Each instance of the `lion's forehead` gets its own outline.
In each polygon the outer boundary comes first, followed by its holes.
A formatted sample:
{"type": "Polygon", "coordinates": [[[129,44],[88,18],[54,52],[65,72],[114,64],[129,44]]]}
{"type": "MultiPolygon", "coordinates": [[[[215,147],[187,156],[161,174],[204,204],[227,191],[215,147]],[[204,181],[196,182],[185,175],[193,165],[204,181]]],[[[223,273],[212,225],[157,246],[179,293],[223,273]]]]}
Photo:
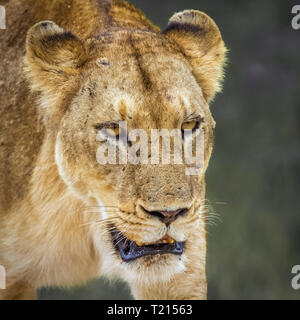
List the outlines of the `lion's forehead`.
{"type": "Polygon", "coordinates": [[[93,106],[94,114],[100,120],[126,120],[127,117],[142,121],[160,118],[165,123],[165,116],[171,121],[181,118],[185,115],[203,111],[206,104],[200,87],[193,74],[191,67],[177,47],[164,40],[160,36],[139,34],[128,35],[117,38],[118,55],[116,55],[115,38],[112,43],[102,44],[94,52],[95,57],[86,73],[86,80],[83,84],[83,88],[78,95],[79,100],[88,101],[93,106]],[[120,42],[123,46],[120,51],[120,42]]]}
{"type": "Polygon", "coordinates": [[[157,53],[153,52],[149,53],[139,54],[129,52],[117,58],[104,53],[100,53],[96,60],[97,70],[94,74],[94,78],[98,78],[98,83],[105,88],[108,85],[136,91],[145,92],[145,90],[152,91],[162,91],[177,90],[183,88],[201,91],[199,86],[188,63],[183,57],[167,52],[163,52],[157,53]]]}
{"type": "Polygon", "coordinates": [[[117,87],[125,89],[127,91],[141,92],[150,91],[167,91],[171,89],[178,90],[182,88],[191,89],[195,91],[201,91],[200,87],[195,78],[190,64],[177,46],[160,35],[155,33],[133,33],[117,33],[107,40],[95,46],[91,54],[93,57],[91,65],[92,74],[93,78],[105,94],[105,88],[112,87],[117,87]]]}
{"type": "Polygon", "coordinates": [[[205,104],[199,92],[192,92],[183,88],[171,88],[167,90],[159,90],[155,92],[145,93],[133,90],[125,90],[119,87],[112,86],[107,88],[105,94],[101,93],[92,98],[91,105],[93,105],[95,118],[102,122],[112,120],[116,121],[133,120],[137,123],[141,123],[148,122],[149,126],[153,120],[156,124],[170,122],[170,124],[181,120],[186,117],[195,113],[204,116],[205,112],[205,104]]]}
{"type": "Polygon", "coordinates": [[[171,111],[174,114],[191,114],[196,111],[200,112],[206,104],[201,89],[192,76],[188,80],[183,77],[176,79],[176,72],[164,72],[148,73],[148,77],[152,80],[148,88],[144,82],[147,81],[137,71],[129,73],[116,73],[116,77],[98,75],[94,75],[92,81],[89,81],[86,85],[89,98],[99,114],[115,112],[120,115],[120,119],[123,119],[125,115],[133,117],[137,113],[147,115],[171,111]],[[105,80],[106,77],[111,78],[110,82],[105,80]]]}

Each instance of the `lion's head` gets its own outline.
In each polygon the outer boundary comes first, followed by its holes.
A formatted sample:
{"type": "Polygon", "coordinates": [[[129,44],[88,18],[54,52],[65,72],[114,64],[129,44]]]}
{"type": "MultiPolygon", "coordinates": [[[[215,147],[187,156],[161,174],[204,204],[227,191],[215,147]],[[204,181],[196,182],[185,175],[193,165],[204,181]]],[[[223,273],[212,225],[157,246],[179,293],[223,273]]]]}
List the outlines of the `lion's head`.
{"type": "MultiPolygon", "coordinates": [[[[219,30],[213,20],[203,13],[196,11],[184,11],[173,16],[164,32],[123,28],[113,28],[83,41],[49,21],[38,23],[28,32],[25,71],[33,89],[41,93],[41,105],[47,134],[55,142],[55,159],[59,174],[70,190],[85,203],[90,212],[95,240],[101,254],[109,256],[110,269],[118,265],[132,272],[143,269],[143,274],[164,270],[162,276],[166,278],[184,269],[185,251],[192,248],[197,238],[205,237],[204,220],[202,207],[205,195],[205,173],[211,154],[214,123],[208,104],[220,87],[225,49],[219,30]],[[182,130],[187,129],[204,131],[204,168],[199,175],[186,175],[187,164],[118,163],[112,164],[100,164],[97,160],[97,151],[103,143],[97,137],[99,130],[105,129],[108,141],[116,142],[121,136],[119,121],[126,122],[128,132],[139,128],[149,135],[152,129],[182,130]]],[[[121,142],[132,148],[132,142],[127,139],[121,142]]],[[[150,139],[146,159],[151,157],[150,139]]],[[[120,154],[119,143],[116,152],[120,154]]]]}

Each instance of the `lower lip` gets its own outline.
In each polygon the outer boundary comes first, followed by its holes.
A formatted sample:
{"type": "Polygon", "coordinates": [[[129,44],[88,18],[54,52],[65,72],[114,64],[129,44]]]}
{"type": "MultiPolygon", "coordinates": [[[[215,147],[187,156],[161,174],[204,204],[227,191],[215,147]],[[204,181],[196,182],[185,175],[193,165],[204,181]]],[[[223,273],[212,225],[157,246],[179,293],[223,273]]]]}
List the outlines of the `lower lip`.
{"type": "Polygon", "coordinates": [[[182,255],[184,248],[184,242],[176,242],[176,241],[172,244],[169,243],[165,244],[158,244],[152,245],[138,246],[135,242],[125,238],[125,239],[121,236],[119,232],[112,232],[112,237],[113,243],[115,247],[120,254],[123,261],[128,262],[133,261],[139,258],[147,256],[153,256],[159,254],[165,254],[182,255]],[[121,238],[122,237],[122,241],[121,238]]]}

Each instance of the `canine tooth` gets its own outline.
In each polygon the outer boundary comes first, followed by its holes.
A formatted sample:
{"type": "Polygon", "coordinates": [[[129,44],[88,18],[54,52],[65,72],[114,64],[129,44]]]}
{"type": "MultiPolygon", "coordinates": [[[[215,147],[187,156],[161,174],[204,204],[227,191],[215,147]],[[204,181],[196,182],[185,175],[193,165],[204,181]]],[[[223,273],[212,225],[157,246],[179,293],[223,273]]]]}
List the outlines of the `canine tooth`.
{"type": "Polygon", "coordinates": [[[139,247],[143,246],[143,243],[138,241],[136,243],[139,247]]]}
{"type": "Polygon", "coordinates": [[[172,244],[176,241],[174,239],[169,236],[168,237],[167,242],[171,244],[172,244]]]}

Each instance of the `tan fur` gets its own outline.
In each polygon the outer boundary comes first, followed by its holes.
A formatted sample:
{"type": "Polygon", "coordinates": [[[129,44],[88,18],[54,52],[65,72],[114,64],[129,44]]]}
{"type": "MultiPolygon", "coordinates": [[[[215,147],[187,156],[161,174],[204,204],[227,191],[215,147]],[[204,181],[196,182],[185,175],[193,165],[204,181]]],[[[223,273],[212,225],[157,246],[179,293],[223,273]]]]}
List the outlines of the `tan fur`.
{"type": "Polygon", "coordinates": [[[97,146],[95,125],[108,121],[127,120],[129,130],[139,128],[149,132],[151,128],[179,129],[187,113],[196,113],[204,117],[205,143],[205,170],[210,159],[214,124],[208,104],[220,87],[225,49],[219,30],[213,21],[203,13],[196,11],[186,11],[173,15],[165,31],[161,32],[136,8],[124,1],[75,0],[71,1],[55,0],[24,1],[10,0],[6,5],[8,27],[0,33],[0,47],[2,58],[0,68],[0,120],[0,262],[7,270],[7,290],[0,291],[0,299],[27,299],[34,298],[36,288],[47,285],[71,286],[101,275],[121,277],[128,282],[135,297],[139,299],[206,299],[205,259],[206,255],[205,214],[205,174],[196,177],[185,175],[185,165],[99,165],[96,160],[97,146]],[[167,233],[177,241],[187,241],[183,256],[165,255],[141,258],[129,264],[123,262],[115,251],[108,230],[111,222],[130,239],[148,244],[158,240],[167,233]],[[172,223],[169,229],[157,219],[141,211],[141,204],[149,211],[190,207],[189,212],[172,223]]]}

